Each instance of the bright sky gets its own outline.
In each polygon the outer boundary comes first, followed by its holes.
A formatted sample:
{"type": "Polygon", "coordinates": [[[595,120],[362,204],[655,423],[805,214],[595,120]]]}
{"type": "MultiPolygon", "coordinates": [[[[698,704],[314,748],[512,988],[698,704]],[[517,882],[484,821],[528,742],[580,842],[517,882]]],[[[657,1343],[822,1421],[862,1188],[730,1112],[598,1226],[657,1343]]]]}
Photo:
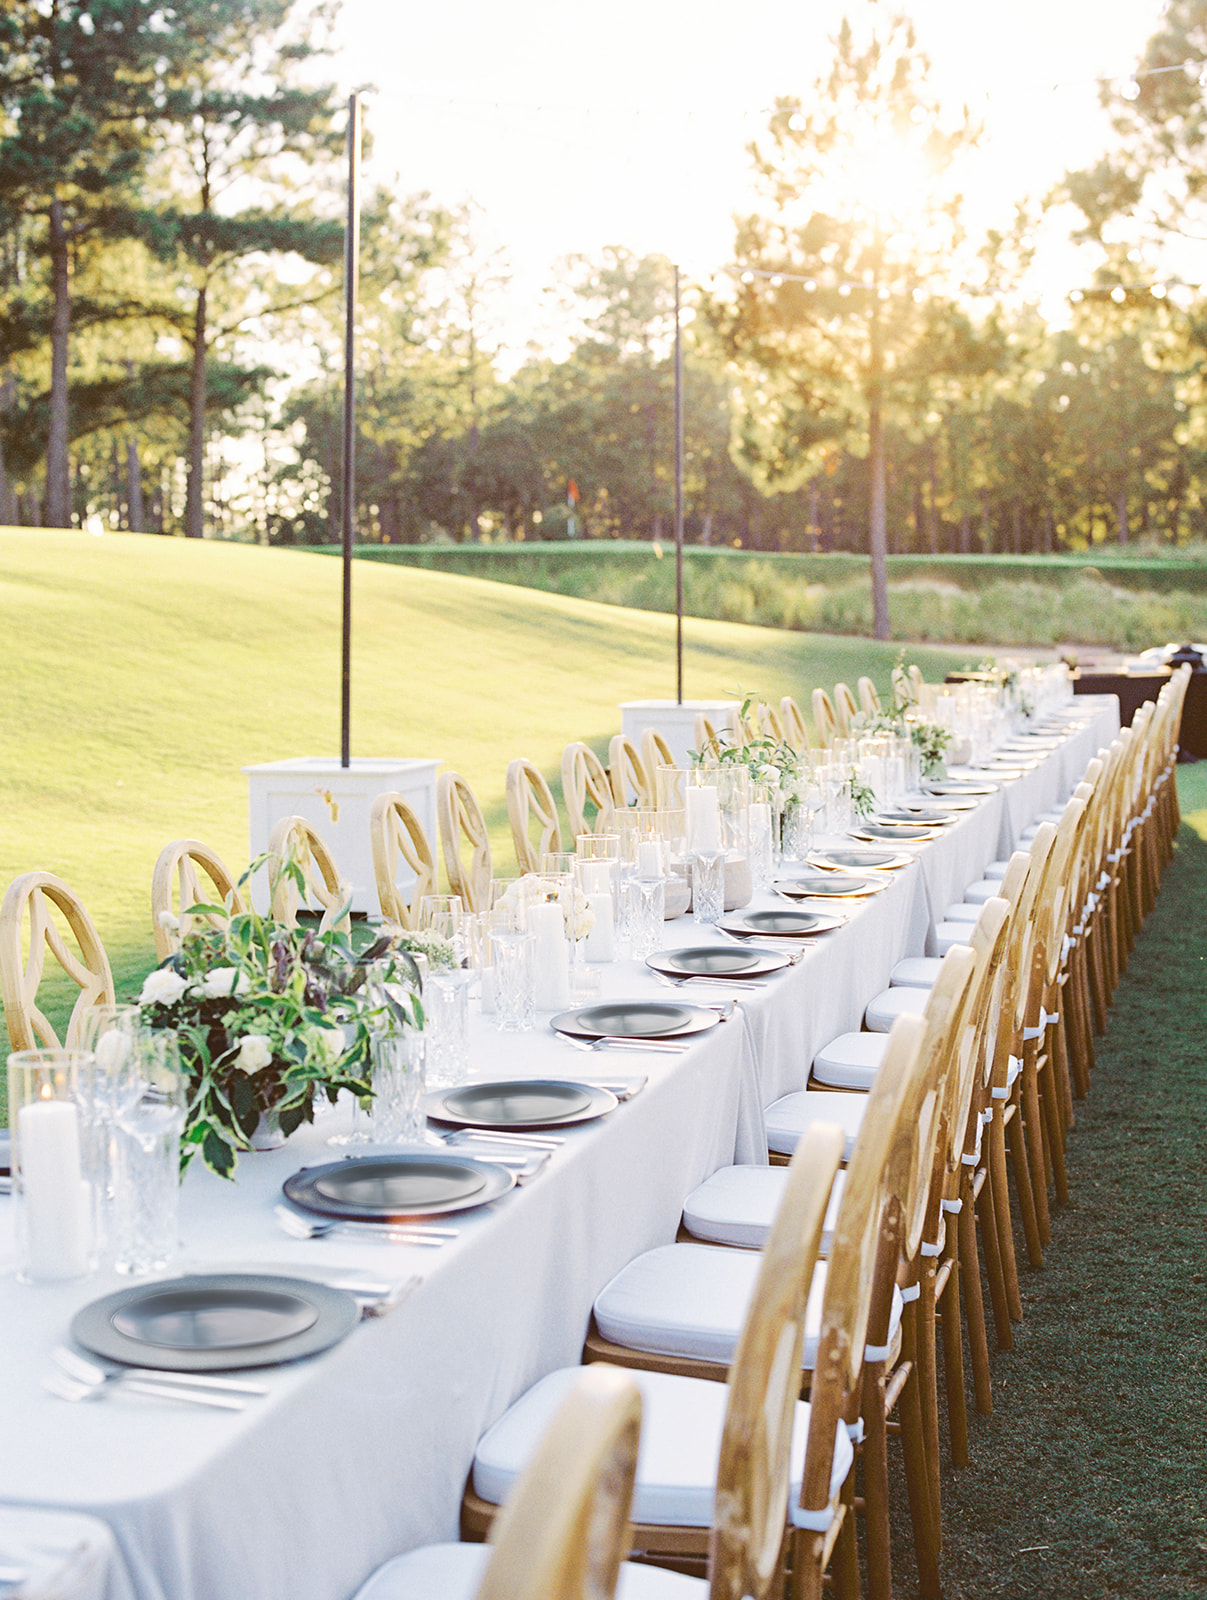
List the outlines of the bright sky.
{"type": "MultiPolygon", "coordinates": [[[[348,88],[375,84],[364,104],[376,147],[369,175],[448,204],[471,199],[479,210],[478,235],[484,247],[504,249],[512,269],[511,325],[526,334],[542,327],[537,301],[566,253],[593,255],[608,244],[668,255],[693,276],[704,276],[732,262],[732,218],[750,199],[746,142],[765,128],[764,107],[809,87],[832,58],[828,39],[857,0],[698,0],[691,6],[668,0],[439,0],[405,7],[394,0],[343,0],[341,79],[348,88]]],[[[1093,159],[1106,144],[1094,80],[1128,76],[1164,8],[1157,0],[905,0],[944,95],[968,103],[988,127],[979,188],[988,219],[1006,220],[1017,197],[1046,189],[1067,168],[1093,159]]]]}

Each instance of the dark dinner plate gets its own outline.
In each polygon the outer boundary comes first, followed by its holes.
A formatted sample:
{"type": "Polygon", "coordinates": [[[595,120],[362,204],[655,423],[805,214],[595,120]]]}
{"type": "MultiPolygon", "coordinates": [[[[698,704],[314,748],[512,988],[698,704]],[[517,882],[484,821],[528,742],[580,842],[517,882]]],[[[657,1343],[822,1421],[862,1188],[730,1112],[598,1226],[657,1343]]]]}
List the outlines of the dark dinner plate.
{"type": "Polygon", "coordinates": [[[283,1186],[286,1197],[302,1210],[334,1219],[386,1224],[468,1210],[494,1201],[514,1185],[514,1174],[503,1167],[450,1152],[419,1150],[378,1156],[357,1157],[302,1170],[288,1178],[283,1186]]]}
{"type": "Polygon", "coordinates": [[[619,1101],[614,1094],[597,1086],[561,1080],[506,1080],[432,1092],[427,1098],[427,1115],[433,1120],[466,1128],[531,1128],[589,1121],[615,1108],[619,1101]]]}
{"type": "Polygon", "coordinates": [[[654,1039],[683,1037],[716,1026],[720,1019],[718,1013],[709,1008],[656,1001],[634,1000],[596,1004],[561,1013],[550,1019],[554,1032],[573,1034],[585,1038],[615,1038],[654,1039]]]}
{"type": "Polygon", "coordinates": [[[841,919],[829,914],[794,910],[771,910],[727,915],[720,926],[736,933],[789,937],[803,937],[830,931],[841,925],[841,919]]]}
{"type": "Polygon", "coordinates": [[[71,1325],[72,1337],[86,1350],[115,1362],[170,1371],[214,1371],[279,1364],[314,1354],[339,1341],[359,1319],[359,1306],[350,1294],[321,1283],[282,1276],[243,1273],[194,1275],[129,1287],[87,1305],[78,1312],[71,1325]]]}

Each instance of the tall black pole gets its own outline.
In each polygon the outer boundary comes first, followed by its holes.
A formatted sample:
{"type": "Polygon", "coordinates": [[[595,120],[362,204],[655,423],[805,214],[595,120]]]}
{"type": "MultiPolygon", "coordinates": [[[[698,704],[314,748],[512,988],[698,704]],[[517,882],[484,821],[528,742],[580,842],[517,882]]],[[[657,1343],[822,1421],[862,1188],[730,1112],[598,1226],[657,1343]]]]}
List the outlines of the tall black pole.
{"type": "Polygon", "coordinates": [[[352,616],[352,560],[354,539],[355,465],[355,318],[357,297],[359,246],[359,207],[358,184],[361,144],[361,125],[359,95],[350,95],[347,137],[348,176],[345,251],[345,359],[341,490],[342,496],[343,606],[342,631],[341,726],[341,767],[350,767],[351,632],[352,616]]]}
{"type": "Polygon", "coordinates": [[[674,518],[676,561],[676,664],[677,704],[683,703],[683,476],[684,468],[682,343],[680,305],[680,273],[677,264],[674,269],[674,308],[675,320],[674,371],[675,393],[674,439],[675,457],[675,499],[674,518]]]}

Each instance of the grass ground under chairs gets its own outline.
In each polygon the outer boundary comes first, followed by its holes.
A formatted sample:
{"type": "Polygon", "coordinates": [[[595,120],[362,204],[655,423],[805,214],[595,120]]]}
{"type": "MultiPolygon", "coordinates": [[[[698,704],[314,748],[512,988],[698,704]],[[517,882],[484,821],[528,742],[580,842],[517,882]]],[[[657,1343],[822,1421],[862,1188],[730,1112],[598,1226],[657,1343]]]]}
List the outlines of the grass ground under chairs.
{"type": "MultiPolygon", "coordinates": [[[[1207,1411],[1207,762],[1177,772],[1183,817],[1175,856],[1115,996],[1087,1100],[1079,1103],[1068,1150],[1071,1203],[1053,1213],[1053,1239],[1043,1270],[1028,1269],[1020,1252],[1024,1314],[1012,1352],[996,1354],[993,1369],[994,1416],[972,1418],[972,1464],[944,1475],[944,1593],[948,1600],[1051,1600],[1144,1600],[1207,1595],[1207,1495],[1204,1491],[1207,1411]]],[[[902,1600],[914,1596],[909,1562],[898,1560],[895,1570],[902,1600]]],[[[903,1543],[909,1537],[903,1492],[896,1519],[903,1543]]]]}

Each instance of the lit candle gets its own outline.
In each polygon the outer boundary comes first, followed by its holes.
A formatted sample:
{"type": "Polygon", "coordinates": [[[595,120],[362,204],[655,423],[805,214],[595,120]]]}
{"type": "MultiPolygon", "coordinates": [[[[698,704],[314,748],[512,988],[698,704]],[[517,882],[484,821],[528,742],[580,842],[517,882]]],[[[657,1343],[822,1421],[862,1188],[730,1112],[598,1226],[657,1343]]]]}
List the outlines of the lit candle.
{"type": "Polygon", "coordinates": [[[77,1106],[66,1100],[42,1099],[21,1107],[17,1120],[17,1145],[26,1241],[26,1269],[31,1279],[60,1280],[81,1276],[87,1271],[90,1242],[91,1190],[83,1175],[77,1106]]]}
{"type": "Polygon", "coordinates": [[[649,839],[638,842],[637,859],[637,876],[641,878],[653,878],[663,876],[662,853],[659,840],[649,839]]]}
{"type": "Polygon", "coordinates": [[[535,968],[535,1007],[540,1010],[556,1010],[569,1005],[569,952],[565,931],[564,917],[561,905],[555,902],[534,902],[528,909],[528,930],[535,934],[534,964],[535,968]]]}
{"type": "Polygon", "coordinates": [[[717,787],[705,785],[688,785],[686,790],[687,808],[687,822],[689,846],[693,852],[713,852],[721,849],[720,813],[717,787]]]}
{"type": "Polygon", "coordinates": [[[608,891],[588,894],[588,903],[594,914],[594,925],[585,942],[585,957],[588,962],[609,962],[615,959],[613,896],[608,891]]]}

